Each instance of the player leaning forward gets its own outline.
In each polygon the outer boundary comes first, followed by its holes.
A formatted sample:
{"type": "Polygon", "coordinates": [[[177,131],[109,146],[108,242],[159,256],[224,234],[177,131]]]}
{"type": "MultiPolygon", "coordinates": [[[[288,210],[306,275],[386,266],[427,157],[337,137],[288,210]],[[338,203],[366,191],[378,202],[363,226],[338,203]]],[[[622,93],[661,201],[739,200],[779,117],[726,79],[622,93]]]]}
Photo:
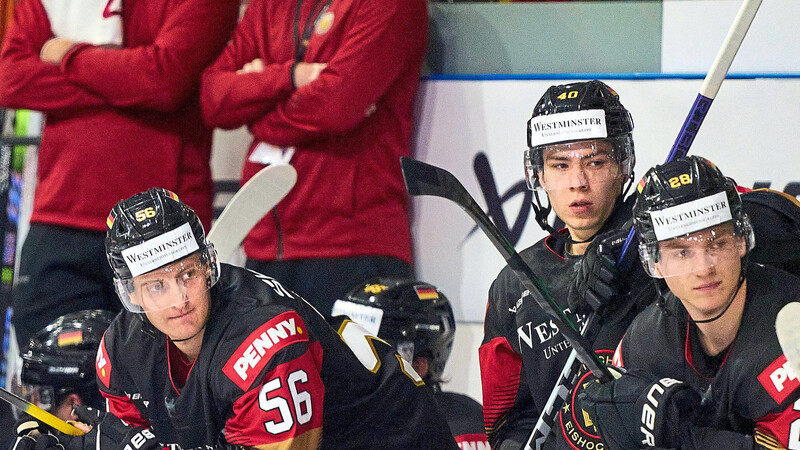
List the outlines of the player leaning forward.
{"type": "Polygon", "coordinates": [[[125,308],[108,329],[98,353],[98,380],[112,414],[136,426],[149,428],[161,444],[179,444],[183,449],[230,444],[268,448],[319,448],[411,448],[457,448],[430,390],[424,387],[421,378],[390,347],[344,317],[328,325],[317,311],[274,279],[216,261],[215,252],[194,212],[167,190],[152,189],[117,203],[109,216],[106,249],[116,280],[117,290],[125,308]]]}
{"type": "Polygon", "coordinates": [[[705,159],[694,156],[651,168],[640,185],[641,193],[634,208],[635,228],[641,238],[640,251],[643,264],[653,277],[663,279],[670,290],[634,320],[615,354],[615,363],[630,372],[610,384],[593,384],[585,390],[582,404],[611,448],[672,447],[692,449],[787,448],[800,449],[800,382],[783,354],[775,333],[776,314],[785,304],[800,299],[800,279],[785,272],[749,261],[749,253],[754,245],[753,233],[734,184],[705,159]]]}

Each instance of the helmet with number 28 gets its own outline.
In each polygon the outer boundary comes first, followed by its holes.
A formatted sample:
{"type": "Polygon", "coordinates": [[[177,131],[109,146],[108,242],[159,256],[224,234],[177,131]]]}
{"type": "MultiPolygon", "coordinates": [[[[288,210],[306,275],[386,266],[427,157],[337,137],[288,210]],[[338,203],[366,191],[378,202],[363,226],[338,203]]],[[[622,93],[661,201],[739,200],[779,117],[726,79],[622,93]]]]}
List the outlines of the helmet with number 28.
{"type": "Polygon", "coordinates": [[[697,271],[717,264],[719,258],[728,256],[743,257],[756,245],[749,219],[742,209],[742,203],[734,182],[723,174],[714,164],[699,156],[689,156],[656,166],[648,171],[637,187],[639,195],[633,209],[634,225],[640,237],[639,251],[643,265],[650,275],[659,278],[678,276],[697,271]]]}

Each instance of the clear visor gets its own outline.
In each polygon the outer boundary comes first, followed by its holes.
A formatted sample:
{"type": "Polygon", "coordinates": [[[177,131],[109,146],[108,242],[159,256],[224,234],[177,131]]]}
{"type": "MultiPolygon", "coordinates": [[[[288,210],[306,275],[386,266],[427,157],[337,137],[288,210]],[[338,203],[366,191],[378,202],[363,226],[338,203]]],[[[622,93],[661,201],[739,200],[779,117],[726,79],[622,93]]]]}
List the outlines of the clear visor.
{"type": "Polygon", "coordinates": [[[53,386],[45,385],[22,384],[20,388],[20,397],[40,408],[47,411],[52,412],[55,400],[55,394],[53,386]]]}
{"type": "Polygon", "coordinates": [[[211,264],[203,261],[198,252],[181,260],[150,272],[131,278],[125,279],[115,278],[115,286],[118,294],[123,304],[128,311],[139,313],[158,311],[182,305],[190,299],[199,297],[207,292],[213,284],[211,264]]]}
{"type": "Polygon", "coordinates": [[[626,158],[620,154],[621,150],[612,144],[610,140],[588,140],[575,142],[540,146],[529,149],[525,154],[526,181],[530,189],[549,191],[575,188],[583,186],[598,187],[629,176],[632,170],[631,165],[632,158],[626,158]]]}
{"type": "Polygon", "coordinates": [[[733,226],[729,223],[697,232],[667,240],[649,244],[640,243],[639,249],[642,262],[645,268],[652,277],[659,278],[665,278],[686,275],[691,273],[708,271],[720,264],[735,258],[740,259],[746,254],[749,245],[745,237],[734,232],[733,226]]]}
{"type": "Polygon", "coordinates": [[[396,350],[399,355],[409,363],[413,363],[414,354],[415,346],[413,342],[405,341],[401,341],[396,344],[396,350]]]}

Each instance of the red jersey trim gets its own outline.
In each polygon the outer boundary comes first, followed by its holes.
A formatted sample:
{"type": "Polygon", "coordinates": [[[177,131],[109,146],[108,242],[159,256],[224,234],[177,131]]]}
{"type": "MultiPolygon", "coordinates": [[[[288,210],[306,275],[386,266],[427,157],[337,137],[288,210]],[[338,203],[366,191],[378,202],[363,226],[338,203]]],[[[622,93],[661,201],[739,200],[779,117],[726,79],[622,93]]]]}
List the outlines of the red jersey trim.
{"type": "Polygon", "coordinates": [[[792,425],[800,419],[800,400],[797,400],[782,412],[770,414],[756,420],[756,432],[754,436],[756,443],[768,449],[775,449],[796,448],[800,442],[800,436],[793,432],[792,425]]]}
{"type": "Polygon", "coordinates": [[[622,344],[626,335],[623,335],[618,344],[613,355],[612,360],[612,365],[617,367],[624,368],[624,362],[622,356],[622,344]]]}
{"type": "Polygon", "coordinates": [[[127,396],[117,396],[101,391],[101,393],[106,400],[108,411],[118,418],[124,421],[130,425],[145,428],[150,428],[150,425],[147,419],[143,418],[140,412],[127,396]]]}
{"type": "Polygon", "coordinates": [[[112,367],[108,355],[105,344],[105,331],[99,345],[96,357],[96,371],[97,377],[104,386],[110,389],[110,379],[112,367]]]}
{"type": "Polygon", "coordinates": [[[484,422],[487,434],[493,432],[495,427],[499,425],[500,420],[513,406],[519,389],[521,373],[522,360],[520,355],[515,352],[505,337],[496,337],[479,348],[479,360],[481,369],[484,422]]]}

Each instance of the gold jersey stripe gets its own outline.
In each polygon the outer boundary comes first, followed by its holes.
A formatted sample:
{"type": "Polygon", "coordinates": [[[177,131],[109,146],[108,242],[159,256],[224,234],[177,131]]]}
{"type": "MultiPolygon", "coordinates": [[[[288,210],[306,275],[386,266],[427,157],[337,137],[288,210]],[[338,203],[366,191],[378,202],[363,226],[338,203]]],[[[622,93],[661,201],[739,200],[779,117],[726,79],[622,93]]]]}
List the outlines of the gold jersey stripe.
{"type": "Polygon", "coordinates": [[[757,428],[754,437],[755,443],[769,450],[786,450],[778,440],[774,436],[763,431],[757,428]]]}
{"type": "Polygon", "coordinates": [[[263,450],[285,450],[302,448],[305,449],[317,449],[320,445],[322,433],[322,428],[318,427],[308,431],[298,436],[279,442],[267,444],[262,444],[251,447],[253,448],[263,450]]]}

